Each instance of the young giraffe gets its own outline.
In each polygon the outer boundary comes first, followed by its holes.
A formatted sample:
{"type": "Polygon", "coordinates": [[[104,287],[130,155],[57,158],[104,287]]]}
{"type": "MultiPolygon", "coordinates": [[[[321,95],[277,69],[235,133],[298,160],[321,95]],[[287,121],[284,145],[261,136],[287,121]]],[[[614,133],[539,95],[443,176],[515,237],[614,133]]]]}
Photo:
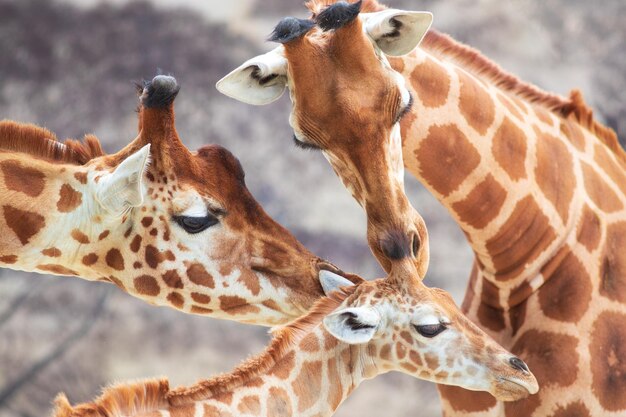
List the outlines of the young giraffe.
{"type": "Polygon", "coordinates": [[[200,382],[193,386],[169,391],[167,380],[162,379],[108,388],[96,402],[71,407],[63,393],[57,399],[56,417],[176,416],[183,417],[268,416],[331,416],[340,404],[362,381],[393,370],[431,381],[462,386],[474,390],[486,390],[504,402],[525,397],[538,391],[536,379],[521,360],[508,352],[463,316],[448,294],[441,290],[428,288],[419,280],[411,263],[395,264],[389,278],[366,282],[357,286],[330,271],[322,274],[329,296],[317,302],[310,312],[276,332],[272,341],[263,353],[247,361],[229,373],[200,382]]]}
{"type": "MultiPolygon", "coordinates": [[[[504,346],[527,361],[536,374],[542,389],[539,395],[514,403],[497,403],[492,397],[451,387],[440,387],[445,416],[504,416],[625,415],[626,406],[626,251],[626,157],[613,131],[597,123],[577,90],[568,99],[547,93],[510,75],[476,51],[434,31],[427,33],[420,48],[414,49],[430,26],[430,13],[385,9],[374,1],[363,2],[364,13],[359,16],[360,2],[353,5],[342,3],[323,9],[330,1],[313,1],[308,4],[318,25],[289,18],[277,25],[275,39],[283,43],[278,49],[247,62],[217,84],[221,92],[258,105],[276,98],[287,85],[294,105],[290,119],[297,138],[311,147],[320,148],[357,199],[384,206],[388,200],[399,198],[371,180],[373,170],[390,181],[403,173],[397,162],[401,138],[404,165],[441,201],[465,232],[476,258],[462,310],[504,346]],[[369,158],[393,162],[370,166],[369,158]],[[256,82],[240,83],[246,76],[256,82]]],[[[399,214],[392,203],[390,219],[399,214]]],[[[407,228],[400,236],[412,234],[407,228]]]]}
{"type": "Polygon", "coordinates": [[[265,325],[285,323],[307,311],[323,293],[318,276],[320,268],[336,269],[309,252],[286,230],[269,217],[246,189],[241,164],[226,150],[213,144],[191,153],[180,141],[175,129],[173,103],[178,87],[173,77],[158,76],[142,88],[139,137],[115,155],[104,155],[96,137],[87,136],[84,144],[72,141],[61,143],[46,129],[6,121],[0,123],[0,266],[27,271],[77,276],[89,280],[113,282],[123,290],[152,304],[169,306],[185,312],[265,325]]]}

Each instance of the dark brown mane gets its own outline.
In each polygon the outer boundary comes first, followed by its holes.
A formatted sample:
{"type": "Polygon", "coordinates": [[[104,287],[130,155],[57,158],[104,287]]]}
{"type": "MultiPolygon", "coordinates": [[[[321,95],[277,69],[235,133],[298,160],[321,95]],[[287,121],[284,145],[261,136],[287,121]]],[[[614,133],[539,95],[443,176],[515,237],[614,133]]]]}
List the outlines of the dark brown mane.
{"type": "Polygon", "coordinates": [[[56,162],[83,165],[92,159],[105,154],[98,139],[92,135],[85,135],[83,141],[69,139],[64,142],[59,141],[55,134],[44,128],[32,124],[20,123],[9,120],[2,120],[0,124],[0,151],[10,151],[23,153],[56,162]]]}
{"type": "Polygon", "coordinates": [[[318,300],[308,313],[274,332],[272,340],[267,348],[261,353],[245,361],[230,372],[200,381],[191,386],[169,390],[168,380],[164,378],[137,382],[130,384],[119,384],[105,389],[102,395],[93,402],[82,404],[72,407],[64,394],[57,395],[54,417],[112,417],[131,416],[173,406],[180,406],[207,399],[232,390],[271,369],[293,347],[316,327],[330,313],[355,291],[358,285],[343,288],[327,297],[318,300]]]}
{"type": "MultiPolygon", "coordinates": [[[[552,93],[547,92],[534,85],[523,81],[516,76],[506,71],[476,49],[457,41],[448,35],[431,29],[426,35],[420,46],[437,57],[453,62],[474,75],[491,83],[504,91],[508,92],[532,104],[544,107],[558,116],[571,119],[601,140],[616,156],[622,163],[626,165],[626,152],[620,145],[615,131],[594,119],[592,109],[585,103],[579,90],[573,90],[568,98],[552,93]]],[[[337,0],[309,0],[305,5],[315,16],[326,7],[337,2],[337,0]]],[[[363,0],[361,12],[375,12],[388,8],[375,0],[363,0]]]]}

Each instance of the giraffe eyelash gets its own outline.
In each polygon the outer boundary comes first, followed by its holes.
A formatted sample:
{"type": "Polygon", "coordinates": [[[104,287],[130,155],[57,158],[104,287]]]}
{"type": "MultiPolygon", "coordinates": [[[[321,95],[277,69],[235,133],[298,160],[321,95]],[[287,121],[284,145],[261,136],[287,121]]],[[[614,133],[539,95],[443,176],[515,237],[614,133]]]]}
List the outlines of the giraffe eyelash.
{"type": "Polygon", "coordinates": [[[293,138],[293,139],[295,146],[301,149],[308,150],[314,150],[319,151],[322,149],[316,145],[298,140],[294,133],[293,138]]]}
{"type": "Polygon", "coordinates": [[[413,104],[413,96],[410,92],[409,95],[409,100],[407,104],[404,108],[399,111],[394,120],[393,124],[395,124],[399,122],[411,109],[413,104]]]}

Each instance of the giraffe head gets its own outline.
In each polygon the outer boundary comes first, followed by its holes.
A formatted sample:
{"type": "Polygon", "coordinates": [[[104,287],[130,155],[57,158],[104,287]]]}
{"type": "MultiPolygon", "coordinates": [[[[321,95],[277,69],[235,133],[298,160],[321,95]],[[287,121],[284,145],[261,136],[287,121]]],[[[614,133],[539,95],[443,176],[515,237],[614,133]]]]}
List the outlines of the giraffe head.
{"type": "Polygon", "coordinates": [[[299,147],[321,151],[354,197],[366,210],[368,222],[368,244],[386,271],[390,269],[392,261],[412,257],[422,278],[428,266],[428,235],[422,219],[409,203],[404,193],[402,147],[399,121],[411,106],[412,99],[402,76],[392,69],[385,55],[401,55],[409,52],[419,43],[431,24],[432,14],[425,12],[406,12],[392,9],[369,13],[360,13],[361,1],[351,4],[340,2],[324,8],[329,2],[312,0],[307,4],[314,14],[311,20],[285,18],[276,27],[270,39],[281,44],[278,48],[249,60],[217,83],[217,89],[226,95],[250,104],[261,105],[275,101],[288,87],[293,106],[289,121],[294,130],[294,141],[299,147]]]}
{"type": "MultiPolygon", "coordinates": [[[[397,371],[441,384],[458,386],[471,390],[487,391],[499,400],[508,401],[521,399],[538,391],[537,381],[524,362],[506,350],[463,315],[447,292],[437,288],[426,287],[418,278],[412,265],[403,262],[395,263],[388,278],[360,283],[336,310],[324,319],[324,326],[333,336],[345,343],[366,346],[371,365],[370,376],[389,371],[397,371]]],[[[329,272],[322,272],[322,282],[328,294],[342,286],[354,286],[344,278],[329,272]]]]}
{"type": "MultiPolygon", "coordinates": [[[[32,249],[36,263],[32,269],[64,275],[76,275],[89,279],[113,282],[124,290],[153,304],[170,306],[187,312],[258,324],[271,325],[287,322],[305,312],[323,293],[318,274],[321,269],[337,270],[334,266],[313,255],[288,231],[270,218],[246,188],[242,167],[232,154],[220,146],[207,145],[194,152],[187,149],[179,139],[175,126],[173,103],[179,89],[174,77],[158,76],[140,88],[139,136],[118,153],[104,156],[95,137],[87,142],[100,150],[81,164],[55,164],[36,158],[28,170],[19,161],[0,161],[2,172],[17,172],[23,178],[3,178],[6,184],[35,184],[23,175],[31,175],[43,184],[45,180],[51,185],[26,205],[41,222],[40,230],[25,236],[35,226],[12,221],[10,227],[27,238],[21,253],[32,249]],[[39,197],[58,202],[56,208],[39,197]],[[55,250],[41,251],[52,242],[55,250]],[[8,171],[9,162],[17,168],[8,171]]],[[[16,131],[33,127],[8,123],[0,127],[0,133],[19,141],[16,131]]],[[[74,153],[87,150],[71,142],[65,144],[51,140],[53,150],[74,153]]]]}

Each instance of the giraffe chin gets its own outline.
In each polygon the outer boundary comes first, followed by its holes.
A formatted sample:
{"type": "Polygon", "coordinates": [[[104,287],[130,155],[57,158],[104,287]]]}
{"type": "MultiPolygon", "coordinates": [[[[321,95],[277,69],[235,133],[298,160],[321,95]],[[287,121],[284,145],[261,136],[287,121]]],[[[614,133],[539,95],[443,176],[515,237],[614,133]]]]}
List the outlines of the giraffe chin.
{"type": "Polygon", "coordinates": [[[500,378],[495,382],[491,393],[498,401],[514,401],[523,399],[538,392],[539,388],[538,384],[533,375],[527,380],[522,380],[515,378],[506,379],[500,378]]]}

